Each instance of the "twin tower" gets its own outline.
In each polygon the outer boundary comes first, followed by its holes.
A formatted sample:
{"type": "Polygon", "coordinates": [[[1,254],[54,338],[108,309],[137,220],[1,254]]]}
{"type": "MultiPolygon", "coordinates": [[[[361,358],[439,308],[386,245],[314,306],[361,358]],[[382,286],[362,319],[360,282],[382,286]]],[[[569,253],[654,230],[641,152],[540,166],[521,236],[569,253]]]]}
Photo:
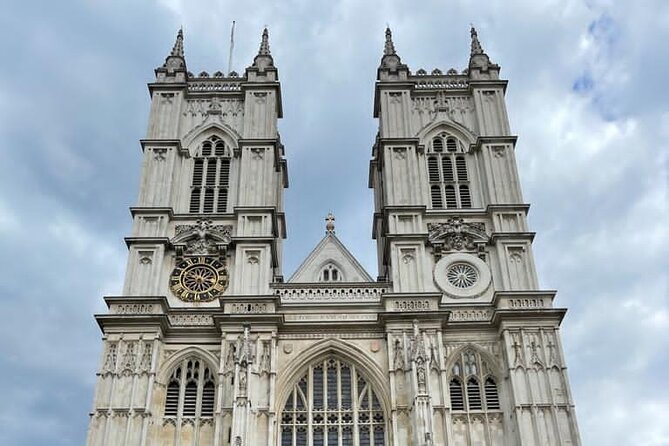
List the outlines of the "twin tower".
{"type": "Polygon", "coordinates": [[[143,164],[138,204],[131,208],[133,223],[123,295],[105,297],[109,313],[96,316],[104,337],[87,443],[91,446],[425,446],[580,445],[580,441],[558,329],[566,310],[552,307],[555,291],[539,289],[527,220],[529,205],[523,202],[504,99],[507,82],[499,79],[500,67],[489,60],[472,28],[469,66],[462,71],[410,71],[395,50],[390,30],[386,30],[384,50],[377,73],[373,112],[380,125],[371,153],[369,185],[374,191],[373,237],[377,241],[378,279],[374,281],[335,234],[334,216],[328,216],[325,236],[288,280],[283,280],[282,241],[287,235],[282,192],[288,185],[287,165],[276,122],[282,115],[281,91],[265,28],[258,54],[244,73],[189,73],[184,55],[182,31],[150,86],[151,106],[147,137],[142,140],[143,164]]]}

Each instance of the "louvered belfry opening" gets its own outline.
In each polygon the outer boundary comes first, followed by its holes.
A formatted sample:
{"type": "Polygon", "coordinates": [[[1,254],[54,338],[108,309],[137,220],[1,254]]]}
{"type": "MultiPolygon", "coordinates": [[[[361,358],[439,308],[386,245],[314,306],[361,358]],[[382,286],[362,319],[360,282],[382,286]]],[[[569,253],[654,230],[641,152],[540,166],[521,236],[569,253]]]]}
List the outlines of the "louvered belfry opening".
{"type": "Polygon", "coordinates": [[[334,357],[330,357],[311,366],[293,387],[284,405],[280,420],[280,446],[382,446],[386,444],[386,420],[379,399],[369,383],[357,370],[355,366],[334,357]]]}
{"type": "Polygon", "coordinates": [[[455,137],[442,134],[433,138],[429,147],[429,153],[427,159],[428,180],[430,184],[430,195],[432,209],[447,209],[472,208],[472,202],[466,156],[463,152],[463,145],[455,137]]]}
{"type": "Polygon", "coordinates": [[[496,378],[492,374],[488,362],[475,350],[470,349],[460,352],[451,370],[451,375],[449,383],[450,405],[452,411],[457,412],[481,413],[488,412],[499,412],[501,408],[500,400],[496,378]]]}
{"type": "Polygon", "coordinates": [[[181,361],[174,369],[170,377],[167,387],[165,402],[164,416],[178,418],[208,418],[213,417],[215,406],[215,383],[214,376],[210,368],[205,365],[202,360],[193,357],[181,361]]]}
{"type": "Polygon", "coordinates": [[[230,168],[231,164],[230,151],[225,142],[216,136],[212,137],[202,143],[200,149],[193,161],[193,170],[189,209],[189,213],[223,213],[227,212],[228,207],[230,180],[230,168]]]}

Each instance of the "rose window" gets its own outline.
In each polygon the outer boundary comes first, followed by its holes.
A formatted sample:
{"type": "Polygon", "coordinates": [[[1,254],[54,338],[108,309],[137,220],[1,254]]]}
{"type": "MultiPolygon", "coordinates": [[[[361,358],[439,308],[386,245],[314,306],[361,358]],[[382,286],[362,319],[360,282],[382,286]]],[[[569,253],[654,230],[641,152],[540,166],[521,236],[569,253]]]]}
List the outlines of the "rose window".
{"type": "Polygon", "coordinates": [[[479,275],[477,270],[471,265],[464,263],[454,263],[446,270],[446,276],[449,283],[455,287],[462,289],[471,288],[478,280],[479,275]]]}

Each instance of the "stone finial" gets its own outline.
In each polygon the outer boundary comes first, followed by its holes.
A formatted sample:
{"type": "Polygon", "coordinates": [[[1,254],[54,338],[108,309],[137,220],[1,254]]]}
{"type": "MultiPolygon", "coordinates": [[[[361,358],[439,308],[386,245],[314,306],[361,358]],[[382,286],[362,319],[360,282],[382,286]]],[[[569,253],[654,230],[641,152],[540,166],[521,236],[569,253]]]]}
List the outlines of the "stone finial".
{"type": "Polygon", "coordinates": [[[385,37],[384,56],[395,55],[396,55],[396,50],[395,52],[394,44],[392,38],[392,32],[389,27],[387,27],[385,33],[385,37]]]}
{"type": "Polygon", "coordinates": [[[270,52],[268,40],[268,31],[267,27],[265,27],[262,34],[261,43],[259,50],[258,55],[266,56],[270,56],[270,52]]]}
{"type": "Polygon", "coordinates": [[[177,77],[181,80],[185,80],[185,76],[187,72],[183,42],[183,29],[179,28],[174,45],[170,53],[166,58],[164,64],[156,70],[156,74],[159,81],[165,80],[166,76],[172,78],[177,77]]]}
{"type": "Polygon", "coordinates": [[[481,54],[485,54],[480,43],[477,32],[473,25],[472,24],[470,32],[471,38],[471,51],[470,55],[472,56],[481,54]]]}
{"type": "Polygon", "coordinates": [[[269,67],[273,67],[273,59],[270,52],[269,43],[269,36],[267,27],[264,27],[262,35],[261,42],[258,53],[255,57],[253,62],[252,67],[256,68],[262,71],[269,67]]]}
{"type": "Polygon", "coordinates": [[[178,32],[177,35],[176,40],[170,55],[172,57],[179,57],[184,58],[183,37],[183,28],[181,27],[178,32]]]}
{"type": "Polygon", "coordinates": [[[332,212],[329,212],[326,218],[325,217],[326,225],[326,234],[334,234],[335,232],[335,218],[332,212]]]}

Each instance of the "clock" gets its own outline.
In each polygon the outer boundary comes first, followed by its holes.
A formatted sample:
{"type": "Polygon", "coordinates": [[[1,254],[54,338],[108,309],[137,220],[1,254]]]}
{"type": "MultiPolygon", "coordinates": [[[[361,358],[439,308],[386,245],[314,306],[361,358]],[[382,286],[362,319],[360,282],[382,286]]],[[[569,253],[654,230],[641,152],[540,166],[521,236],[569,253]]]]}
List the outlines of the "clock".
{"type": "Polygon", "coordinates": [[[228,279],[227,269],[224,263],[213,257],[204,256],[202,257],[187,257],[178,261],[170,277],[170,289],[181,300],[187,302],[205,302],[212,301],[226,290],[228,283],[228,279]]]}

